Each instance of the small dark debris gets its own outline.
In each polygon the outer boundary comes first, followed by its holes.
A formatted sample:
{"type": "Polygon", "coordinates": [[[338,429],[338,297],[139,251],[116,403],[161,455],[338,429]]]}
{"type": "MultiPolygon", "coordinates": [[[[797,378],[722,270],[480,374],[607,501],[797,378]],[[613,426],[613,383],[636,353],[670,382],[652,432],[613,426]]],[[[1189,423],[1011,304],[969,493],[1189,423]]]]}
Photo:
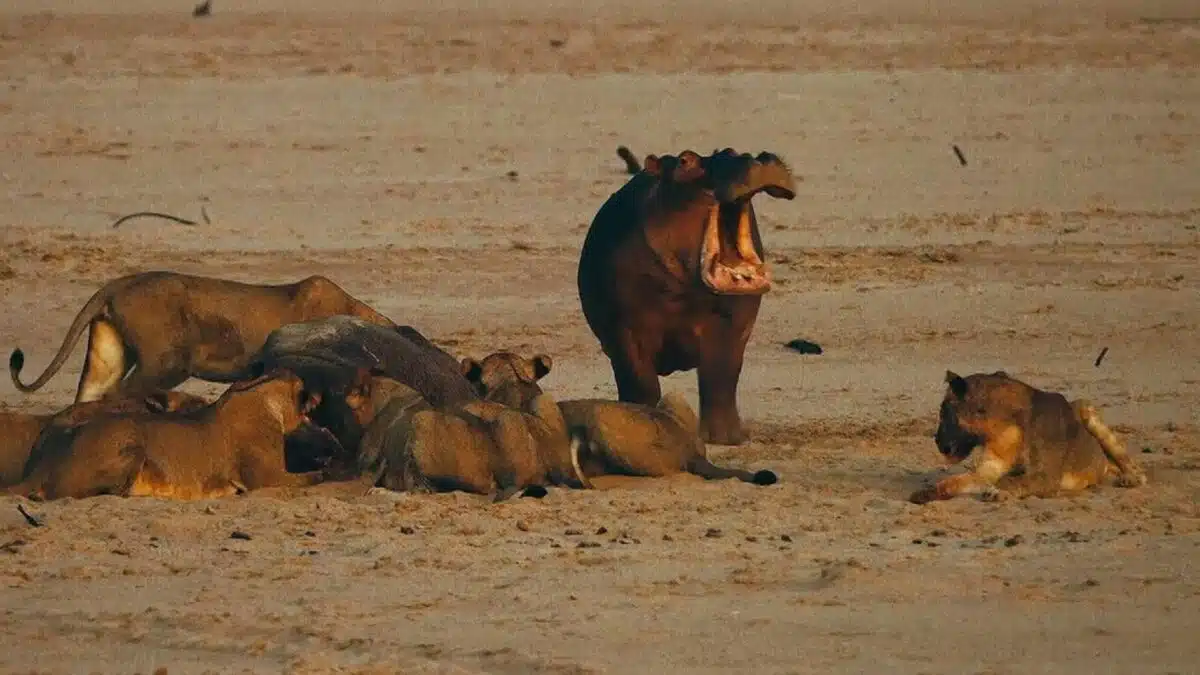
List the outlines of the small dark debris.
{"type": "Polygon", "coordinates": [[[559,38],[549,39],[549,45],[554,48],[560,48],[566,44],[566,40],[559,38]]]}
{"type": "Polygon", "coordinates": [[[791,542],[793,541],[791,536],[787,534],[783,534],[779,537],[781,541],[787,542],[791,542]]]}
{"type": "Polygon", "coordinates": [[[937,542],[933,541],[926,540],[924,544],[928,547],[933,548],[940,546],[941,545],[937,542]]]}
{"type": "Polygon", "coordinates": [[[25,507],[23,504],[18,504],[17,508],[19,512],[30,526],[35,527],[42,527],[44,523],[42,518],[31,514],[25,507]]]}
{"type": "Polygon", "coordinates": [[[251,535],[242,531],[236,530],[230,534],[230,538],[233,539],[244,540],[248,541],[252,539],[251,535]]]}
{"type": "Polygon", "coordinates": [[[707,538],[719,538],[723,536],[723,534],[721,530],[717,528],[708,528],[704,536],[707,538]]]}
{"type": "Polygon", "coordinates": [[[795,339],[785,344],[785,347],[796,351],[803,355],[819,355],[823,353],[823,349],[816,343],[802,339],[795,339]]]}
{"type": "Polygon", "coordinates": [[[1099,585],[1099,583],[1096,579],[1089,578],[1084,581],[1084,586],[1089,587],[1095,587],[1099,585]]]}
{"type": "Polygon", "coordinates": [[[304,552],[300,555],[314,556],[318,554],[318,551],[314,550],[308,550],[304,552]]]}
{"type": "Polygon", "coordinates": [[[11,554],[15,554],[19,552],[20,548],[28,543],[24,540],[20,539],[16,539],[0,545],[0,550],[11,554]]]}
{"type": "Polygon", "coordinates": [[[1099,353],[1097,357],[1094,362],[1094,367],[1099,367],[1102,361],[1108,352],[1109,351],[1108,347],[1104,347],[1099,353]]]}
{"type": "Polygon", "coordinates": [[[1017,534],[1004,540],[1004,546],[1010,548],[1016,546],[1024,541],[1024,536],[1017,534]]]}
{"type": "Polygon", "coordinates": [[[206,0],[200,4],[195,6],[192,13],[192,16],[198,18],[211,16],[212,10],[212,4],[211,0],[206,0]]]}
{"type": "Polygon", "coordinates": [[[516,521],[516,528],[520,531],[525,532],[529,532],[530,528],[529,524],[524,521],[516,521]]]}
{"type": "Polygon", "coordinates": [[[510,170],[504,175],[511,180],[515,180],[520,176],[516,170],[510,170]]]}
{"type": "Polygon", "coordinates": [[[601,526],[596,530],[595,534],[598,535],[602,535],[608,532],[607,528],[603,526],[601,526]]]}
{"type": "Polygon", "coordinates": [[[664,541],[673,541],[673,537],[671,535],[667,534],[663,534],[662,539],[664,541]]]}
{"type": "Polygon", "coordinates": [[[945,537],[947,534],[946,530],[938,529],[930,531],[929,536],[934,537],[945,537]]]}
{"type": "Polygon", "coordinates": [[[1141,452],[1144,454],[1152,454],[1155,452],[1153,448],[1152,448],[1148,446],[1142,448],[1141,452]]]}
{"type": "Polygon", "coordinates": [[[303,536],[310,537],[315,537],[316,535],[317,534],[313,531],[309,530],[303,533],[303,536]]]}
{"type": "Polygon", "coordinates": [[[757,537],[752,535],[748,535],[744,538],[747,542],[754,543],[758,541],[757,537]]]}
{"type": "Polygon", "coordinates": [[[129,551],[124,549],[117,548],[117,549],[110,550],[112,554],[123,556],[127,556],[127,557],[131,555],[129,551]]]}
{"type": "Polygon", "coordinates": [[[588,541],[582,541],[577,544],[577,548],[598,548],[602,545],[598,542],[588,541]]]}
{"type": "Polygon", "coordinates": [[[570,529],[565,530],[564,535],[567,536],[577,536],[582,535],[582,531],[578,529],[572,528],[568,528],[570,529]]]}
{"type": "Polygon", "coordinates": [[[911,542],[912,544],[917,545],[924,543],[924,540],[920,538],[914,538],[911,542]]]}
{"type": "Polygon", "coordinates": [[[964,154],[960,148],[956,144],[951,146],[961,166],[967,166],[967,161],[964,154]]]}
{"type": "Polygon", "coordinates": [[[400,533],[406,535],[410,535],[415,533],[415,529],[410,526],[401,526],[399,529],[400,533]]]}
{"type": "Polygon", "coordinates": [[[1065,531],[1062,536],[1063,540],[1072,543],[1090,542],[1090,538],[1075,531],[1065,531]]]}

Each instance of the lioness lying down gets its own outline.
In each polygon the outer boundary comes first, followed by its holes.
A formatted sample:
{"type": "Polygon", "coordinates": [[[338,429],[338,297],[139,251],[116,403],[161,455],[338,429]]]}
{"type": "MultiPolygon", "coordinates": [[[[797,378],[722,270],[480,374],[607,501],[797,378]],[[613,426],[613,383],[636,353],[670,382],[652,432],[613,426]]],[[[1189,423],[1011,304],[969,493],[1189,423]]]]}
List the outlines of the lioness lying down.
{"type": "MultiPolygon", "coordinates": [[[[735,478],[759,485],[771,485],[779,480],[771,470],[754,472],[716,466],[707,459],[706,447],[699,435],[699,419],[681,394],[668,393],[656,406],[597,399],[566,400],[558,403],[571,443],[570,455],[576,463],[584,483],[588,484],[587,478],[604,475],[663,476],[683,472],[693,473],[707,479],[735,478]]],[[[551,371],[553,363],[549,356],[540,354],[528,359],[512,352],[502,351],[489,355],[480,361],[468,358],[463,360],[463,371],[483,398],[519,408],[544,395],[538,382],[551,371]]]]}
{"type": "Polygon", "coordinates": [[[349,315],[392,328],[395,324],[324,277],[312,276],[291,284],[261,285],[157,270],[117,278],[102,286],[75,316],[61,346],[46,369],[32,384],[21,383],[19,376],[26,360],[23,351],[15,348],[10,357],[10,374],[15,388],[26,393],[40,389],[63,365],[85,329],[90,328],[86,355],[75,402],[92,401],[112,391],[141,392],[172,389],[191,377],[225,383],[253,377],[249,368],[270,332],[286,324],[335,315],[349,315]]]}
{"type": "Polygon", "coordinates": [[[1084,400],[1070,402],[1061,394],[1037,389],[1000,371],[989,374],[977,373],[963,378],[948,370],[944,379],[947,384],[934,441],[947,463],[954,464],[966,459],[977,447],[982,449],[975,471],[949,477],[911,494],[910,502],[921,503],[974,493],[989,501],[1028,496],[1050,496],[1078,491],[1102,483],[1108,476],[1115,475],[1118,486],[1133,487],[1145,484],[1146,477],[1114,433],[1100,419],[1093,407],[1084,400]]]}
{"type": "MultiPolygon", "coordinates": [[[[518,493],[530,496],[544,496],[546,486],[585,487],[571,454],[561,413],[550,396],[538,396],[519,409],[488,401],[469,401],[437,410],[409,388],[382,376],[365,376],[350,390],[345,399],[354,424],[362,428],[357,454],[359,470],[375,485],[399,491],[464,491],[492,496],[497,502],[518,493]]],[[[356,436],[343,430],[342,437],[356,436]]]]}
{"type": "Polygon", "coordinates": [[[168,412],[197,410],[209,404],[207,400],[184,392],[170,391],[135,397],[118,395],[84,403],[72,404],[56,412],[43,414],[0,412],[0,487],[9,487],[24,479],[42,454],[40,449],[74,428],[100,417],[121,414],[151,414],[168,412]]]}
{"type": "Polygon", "coordinates": [[[308,432],[311,425],[306,415],[318,402],[317,396],[306,391],[300,378],[286,371],[279,371],[230,386],[216,402],[198,411],[150,416],[117,416],[101,418],[77,428],[58,445],[48,449],[29,477],[10,492],[37,499],[80,498],[103,494],[189,499],[214,498],[262,487],[311,485],[321,480],[321,472],[290,474],[285,470],[284,445],[287,435],[308,432]]]}
{"type": "Polygon", "coordinates": [[[621,475],[657,477],[686,472],[711,480],[733,478],[758,485],[770,485],[779,481],[775,473],[765,469],[756,472],[716,466],[707,458],[706,447],[699,435],[698,418],[683,396],[670,391],[654,406],[598,399],[578,399],[559,402],[573,446],[577,445],[578,462],[585,477],[616,474],[621,475]]]}

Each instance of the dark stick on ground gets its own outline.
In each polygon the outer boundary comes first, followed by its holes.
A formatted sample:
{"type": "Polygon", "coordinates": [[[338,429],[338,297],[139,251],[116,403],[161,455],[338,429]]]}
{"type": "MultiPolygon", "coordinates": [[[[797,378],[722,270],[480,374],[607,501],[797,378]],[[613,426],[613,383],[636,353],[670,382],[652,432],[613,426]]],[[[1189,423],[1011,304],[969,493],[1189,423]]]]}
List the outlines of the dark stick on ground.
{"type": "Polygon", "coordinates": [[[38,518],[29,513],[21,503],[17,507],[19,511],[29,525],[33,527],[43,527],[43,522],[38,518]]]}
{"type": "Polygon", "coordinates": [[[1099,367],[1102,361],[1108,352],[1108,348],[1104,347],[1100,352],[1094,363],[1094,367],[1099,367]]]}
{"type": "Polygon", "coordinates": [[[206,17],[211,15],[211,0],[206,0],[200,4],[195,6],[192,13],[192,17],[206,17]]]}
{"type": "Polygon", "coordinates": [[[822,348],[816,343],[802,339],[795,339],[784,345],[788,348],[796,351],[804,355],[819,355],[823,353],[822,348]]]}
{"type": "Polygon", "coordinates": [[[116,228],[124,222],[139,217],[156,217],[171,220],[181,224],[193,226],[198,224],[196,222],[168,214],[158,212],[144,211],[123,216],[113,223],[112,227],[116,228]]]}
{"type": "Polygon", "coordinates": [[[203,220],[205,224],[212,224],[209,216],[207,213],[206,209],[202,204],[201,209],[201,215],[203,220]]]}
{"type": "Polygon", "coordinates": [[[956,145],[951,146],[961,166],[967,166],[967,161],[961,149],[956,145]]]}

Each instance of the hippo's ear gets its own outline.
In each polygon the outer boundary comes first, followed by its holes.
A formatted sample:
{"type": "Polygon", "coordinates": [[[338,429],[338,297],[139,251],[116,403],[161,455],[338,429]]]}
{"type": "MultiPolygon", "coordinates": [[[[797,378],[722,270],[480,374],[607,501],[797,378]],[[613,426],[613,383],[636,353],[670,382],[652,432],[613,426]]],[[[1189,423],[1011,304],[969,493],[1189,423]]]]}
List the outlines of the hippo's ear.
{"type": "Polygon", "coordinates": [[[480,362],[470,357],[464,357],[461,361],[461,372],[466,379],[473,383],[478,383],[482,377],[483,368],[480,362]]]}
{"type": "Polygon", "coordinates": [[[150,394],[144,398],[144,403],[149,411],[159,413],[164,413],[170,411],[171,405],[169,392],[161,391],[150,394]]]}
{"type": "Polygon", "coordinates": [[[662,166],[661,160],[655,154],[648,154],[643,161],[643,172],[656,176],[661,176],[662,166]]]}
{"type": "Polygon", "coordinates": [[[552,358],[546,354],[537,354],[532,358],[532,362],[534,369],[534,379],[539,380],[546,376],[551,370],[553,365],[552,358]]]}
{"type": "Polygon", "coordinates": [[[951,371],[947,370],[945,376],[945,381],[949,386],[951,390],[957,398],[963,398],[966,394],[968,386],[966,380],[951,371]]]}

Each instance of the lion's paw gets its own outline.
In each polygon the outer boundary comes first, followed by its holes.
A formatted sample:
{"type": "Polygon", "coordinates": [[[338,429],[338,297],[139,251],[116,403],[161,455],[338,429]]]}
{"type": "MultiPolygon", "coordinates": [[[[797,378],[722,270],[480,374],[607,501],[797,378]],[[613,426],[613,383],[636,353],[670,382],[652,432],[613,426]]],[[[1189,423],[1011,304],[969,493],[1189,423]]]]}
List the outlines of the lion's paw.
{"type": "Polygon", "coordinates": [[[1141,487],[1147,483],[1147,475],[1142,471],[1132,471],[1120,474],[1113,482],[1119,487],[1128,488],[1141,487]]]}
{"type": "Polygon", "coordinates": [[[1002,502],[1010,500],[1013,496],[1010,492],[1000,489],[994,487],[990,487],[983,491],[980,496],[981,500],[987,502],[1002,502]]]}

